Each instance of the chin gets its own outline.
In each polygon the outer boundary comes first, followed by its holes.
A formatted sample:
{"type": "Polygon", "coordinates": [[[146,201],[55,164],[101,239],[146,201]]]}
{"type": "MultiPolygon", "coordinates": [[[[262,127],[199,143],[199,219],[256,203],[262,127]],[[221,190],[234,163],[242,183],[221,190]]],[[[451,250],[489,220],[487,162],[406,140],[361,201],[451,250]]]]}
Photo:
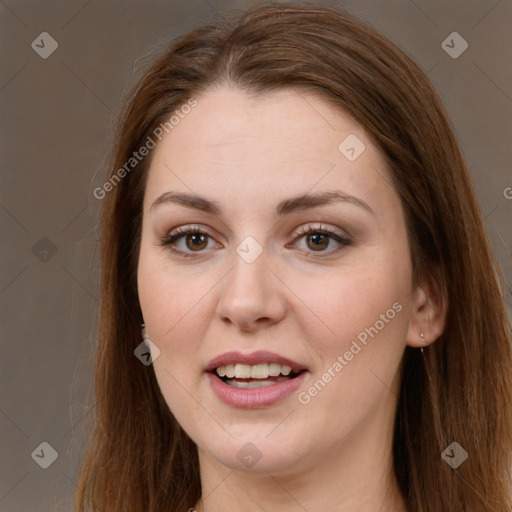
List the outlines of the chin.
{"type": "Polygon", "coordinates": [[[243,454],[236,450],[230,457],[226,457],[226,453],[215,454],[217,460],[225,466],[234,471],[254,475],[263,475],[268,476],[269,473],[273,475],[283,475],[292,473],[297,470],[295,463],[297,458],[296,451],[294,457],[287,456],[290,452],[286,450],[273,455],[264,450],[259,450],[259,454],[252,446],[248,445],[244,448],[243,454]]]}
{"type": "Polygon", "coordinates": [[[293,438],[284,431],[279,435],[275,432],[268,434],[273,430],[266,425],[264,429],[251,429],[245,426],[243,435],[235,435],[213,445],[211,444],[212,438],[208,439],[202,451],[232,470],[244,473],[259,475],[278,474],[289,474],[297,471],[299,462],[305,460],[306,456],[304,439],[299,437],[293,438]]]}

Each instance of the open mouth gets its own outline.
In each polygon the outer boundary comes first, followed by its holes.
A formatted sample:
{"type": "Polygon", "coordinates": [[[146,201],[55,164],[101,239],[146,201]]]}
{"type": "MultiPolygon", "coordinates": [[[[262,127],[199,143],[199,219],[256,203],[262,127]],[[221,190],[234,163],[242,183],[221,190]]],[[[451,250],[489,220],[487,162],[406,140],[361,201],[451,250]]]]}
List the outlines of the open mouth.
{"type": "Polygon", "coordinates": [[[226,384],[232,387],[246,389],[251,389],[271,386],[284,381],[292,380],[302,373],[302,371],[294,371],[288,366],[277,363],[263,363],[254,365],[242,364],[231,364],[218,366],[211,372],[226,384]]]}

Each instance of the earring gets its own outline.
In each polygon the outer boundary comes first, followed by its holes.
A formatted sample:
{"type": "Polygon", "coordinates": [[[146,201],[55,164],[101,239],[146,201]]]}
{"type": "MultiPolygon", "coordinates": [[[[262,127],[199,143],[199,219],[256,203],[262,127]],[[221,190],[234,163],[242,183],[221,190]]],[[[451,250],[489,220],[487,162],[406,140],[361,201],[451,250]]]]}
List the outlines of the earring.
{"type": "MultiPolygon", "coordinates": [[[[424,340],[424,335],[422,331],[420,331],[420,336],[423,343],[424,340]]],[[[421,346],[421,352],[423,355],[423,346],[421,346]]]]}
{"type": "Polygon", "coordinates": [[[145,340],[146,338],[146,327],[144,323],[141,324],[141,329],[142,339],[145,340]]]}

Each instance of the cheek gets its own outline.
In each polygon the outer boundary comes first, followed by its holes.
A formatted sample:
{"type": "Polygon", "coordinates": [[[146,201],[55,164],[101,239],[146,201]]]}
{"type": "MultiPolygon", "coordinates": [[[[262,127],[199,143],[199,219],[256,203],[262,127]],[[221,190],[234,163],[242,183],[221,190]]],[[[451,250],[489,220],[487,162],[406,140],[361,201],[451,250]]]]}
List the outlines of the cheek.
{"type": "Polygon", "coordinates": [[[197,356],[205,327],[201,319],[206,317],[201,312],[205,295],[210,287],[205,285],[206,278],[199,276],[193,278],[189,275],[172,271],[162,258],[149,251],[142,249],[139,260],[138,275],[138,290],[140,304],[149,337],[160,350],[160,354],[153,363],[156,378],[165,401],[182,426],[201,420],[201,413],[191,396],[196,392],[198,382],[191,380],[191,376],[200,375],[199,364],[197,356]]]}
{"type": "Polygon", "coordinates": [[[195,291],[189,287],[184,288],[180,279],[172,276],[169,271],[162,263],[161,259],[157,258],[148,250],[141,248],[138,271],[138,288],[139,300],[148,336],[160,351],[160,355],[154,362],[155,372],[162,377],[164,368],[172,375],[179,377],[179,367],[174,363],[179,359],[186,367],[193,359],[192,347],[195,345],[188,335],[187,343],[184,343],[187,330],[187,324],[194,315],[195,291]],[[182,293],[185,288],[186,293],[182,293]]]}
{"type": "Polygon", "coordinates": [[[380,267],[375,266],[353,269],[349,272],[340,271],[320,280],[302,281],[301,285],[296,281],[297,296],[307,297],[303,314],[297,316],[314,320],[303,323],[303,328],[312,334],[312,338],[323,345],[329,354],[342,349],[346,343],[355,339],[362,332],[376,324],[380,333],[401,330],[406,326],[402,318],[406,316],[396,310],[403,308],[409,290],[407,272],[397,271],[390,271],[387,265],[380,267]],[[316,331],[318,336],[313,335],[316,331]]]}
{"type": "Polygon", "coordinates": [[[168,338],[175,338],[177,333],[186,326],[197,324],[201,317],[200,312],[202,304],[212,285],[208,279],[208,273],[200,273],[190,268],[179,269],[171,267],[167,262],[165,255],[159,254],[152,249],[142,249],[140,254],[138,270],[138,288],[139,300],[148,331],[155,340],[164,341],[168,338]]]}
{"type": "Polygon", "coordinates": [[[315,367],[315,375],[299,399],[301,404],[311,404],[321,419],[326,411],[330,411],[324,420],[342,424],[360,421],[366,415],[391,399],[398,383],[399,370],[405,344],[408,322],[408,305],[410,289],[410,267],[406,258],[398,261],[393,250],[368,259],[361,258],[358,263],[350,266],[350,270],[333,273],[319,287],[304,283],[299,294],[308,298],[308,303],[321,321],[305,308],[303,317],[311,320],[302,322],[301,327],[317,356],[318,363],[315,367]],[[349,410],[353,415],[350,420],[345,416],[349,410]]]}
{"type": "Polygon", "coordinates": [[[397,389],[400,364],[405,344],[407,321],[404,289],[387,273],[388,278],[365,275],[339,276],[338,280],[332,279],[329,292],[318,298],[317,305],[322,321],[329,329],[316,330],[313,324],[303,324],[302,329],[307,329],[310,346],[316,353],[318,362],[313,377],[297,398],[304,412],[316,416],[319,425],[323,422],[337,426],[344,432],[348,432],[381,407],[393,407],[392,401],[398,393],[397,389]]]}

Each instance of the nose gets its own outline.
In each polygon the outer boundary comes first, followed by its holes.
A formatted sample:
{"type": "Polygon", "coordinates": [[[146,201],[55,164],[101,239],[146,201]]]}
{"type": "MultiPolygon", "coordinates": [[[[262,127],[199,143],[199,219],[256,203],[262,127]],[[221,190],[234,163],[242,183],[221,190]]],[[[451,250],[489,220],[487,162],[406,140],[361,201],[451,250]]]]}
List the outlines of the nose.
{"type": "Polygon", "coordinates": [[[222,281],[217,313],[222,322],[236,326],[242,331],[251,332],[276,324],[284,317],[286,310],[285,298],[282,292],[284,286],[268,266],[264,251],[254,262],[248,263],[237,254],[234,254],[234,267],[222,281]]]}

